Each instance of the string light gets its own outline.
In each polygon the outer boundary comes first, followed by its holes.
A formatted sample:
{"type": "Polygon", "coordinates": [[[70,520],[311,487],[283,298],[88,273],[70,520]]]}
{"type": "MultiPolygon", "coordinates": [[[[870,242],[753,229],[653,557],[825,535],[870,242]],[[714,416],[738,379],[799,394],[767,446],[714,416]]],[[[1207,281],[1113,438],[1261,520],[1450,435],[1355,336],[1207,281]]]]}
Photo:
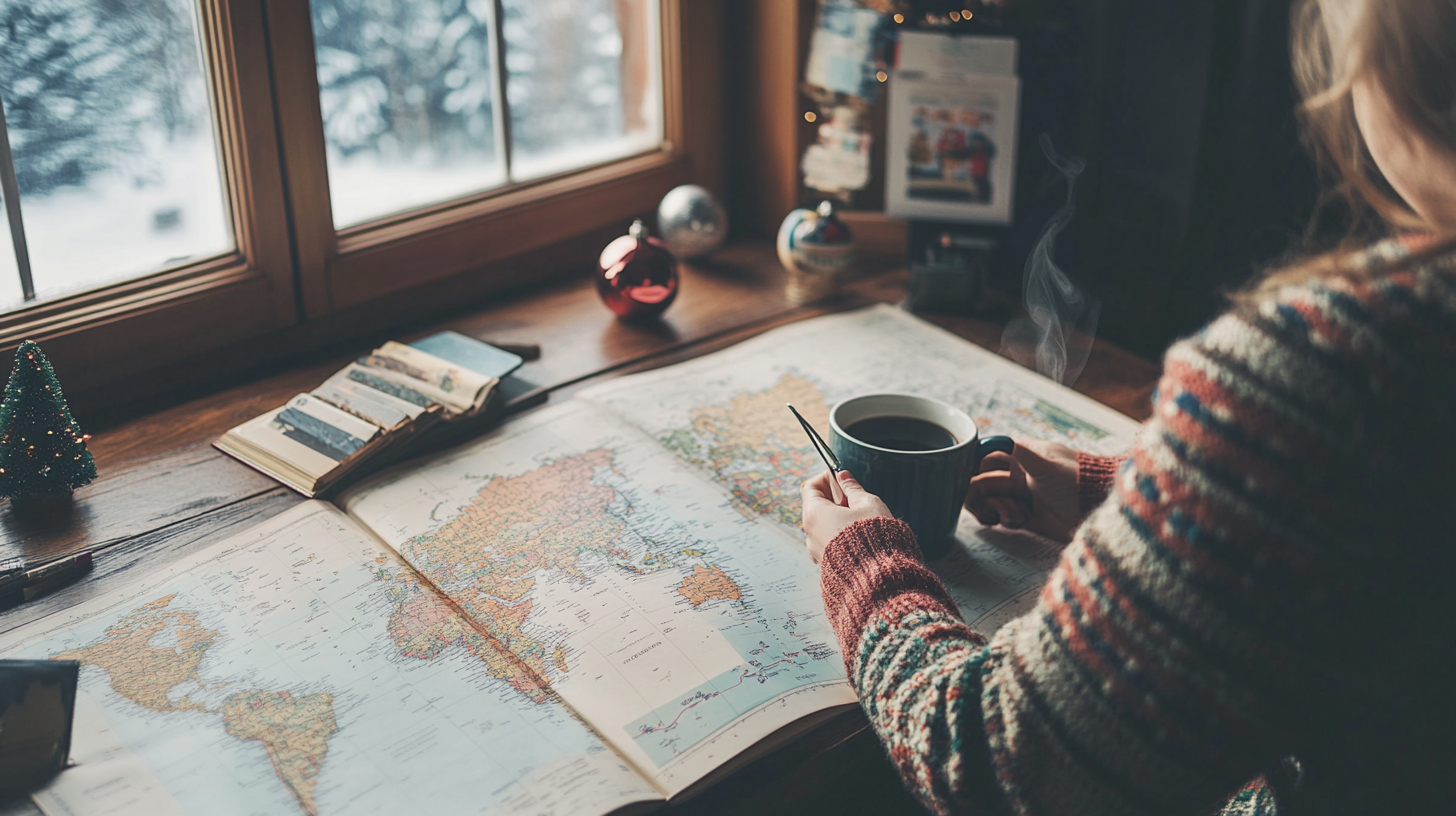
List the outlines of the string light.
{"type": "Polygon", "coordinates": [[[959,22],[961,18],[961,14],[957,11],[950,11],[949,14],[950,19],[953,21],[959,22]]]}
{"type": "Polygon", "coordinates": [[[817,120],[817,115],[812,111],[806,111],[804,114],[804,118],[806,122],[812,123],[817,120]]]}
{"type": "Polygon", "coordinates": [[[896,24],[903,24],[905,19],[903,15],[899,13],[893,14],[893,19],[896,24]]]}

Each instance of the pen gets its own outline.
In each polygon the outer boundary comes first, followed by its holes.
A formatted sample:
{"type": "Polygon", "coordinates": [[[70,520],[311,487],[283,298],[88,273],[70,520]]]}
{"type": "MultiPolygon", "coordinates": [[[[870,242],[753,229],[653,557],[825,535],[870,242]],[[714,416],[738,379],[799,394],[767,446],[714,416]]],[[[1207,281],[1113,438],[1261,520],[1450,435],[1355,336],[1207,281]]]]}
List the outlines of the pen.
{"type": "Polygon", "coordinates": [[[19,593],[24,601],[28,601],[55,588],[91,567],[94,559],[91,551],[84,551],[80,553],[50,562],[44,565],[6,576],[0,578],[0,597],[12,596],[19,593]]]}
{"type": "Polygon", "coordinates": [[[518,355],[527,362],[539,359],[541,355],[541,349],[539,344],[518,342],[491,342],[490,344],[501,350],[518,355]]]}
{"type": "Polygon", "coordinates": [[[21,557],[14,557],[8,559],[0,560],[0,579],[9,576],[25,571],[24,559],[21,557]]]}
{"type": "Polygon", "coordinates": [[[785,404],[794,415],[809,437],[812,444],[826,465],[830,473],[830,479],[832,499],[838,504],[844,504],[844,496],[837,480],[837,473],[844,469],[834,453],[809,423],[802,416],[792,404],[785,404]]]}

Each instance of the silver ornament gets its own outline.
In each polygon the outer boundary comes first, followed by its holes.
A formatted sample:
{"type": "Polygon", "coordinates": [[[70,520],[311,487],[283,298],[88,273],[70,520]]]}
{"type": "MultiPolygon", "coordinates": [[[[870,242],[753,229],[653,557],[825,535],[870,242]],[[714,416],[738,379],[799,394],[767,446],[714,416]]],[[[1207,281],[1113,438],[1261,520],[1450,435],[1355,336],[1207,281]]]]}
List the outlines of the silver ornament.
{"type": "Polygon", "coordinates": [[[675,257],[682,260],[702,257],[714,252],[723,244],[728,232],[728,217],[725,210],[710,191],[698,185],[687,184],[673,188],[662,199],[657,210],[658,232],[662,240],[675,257]]]}

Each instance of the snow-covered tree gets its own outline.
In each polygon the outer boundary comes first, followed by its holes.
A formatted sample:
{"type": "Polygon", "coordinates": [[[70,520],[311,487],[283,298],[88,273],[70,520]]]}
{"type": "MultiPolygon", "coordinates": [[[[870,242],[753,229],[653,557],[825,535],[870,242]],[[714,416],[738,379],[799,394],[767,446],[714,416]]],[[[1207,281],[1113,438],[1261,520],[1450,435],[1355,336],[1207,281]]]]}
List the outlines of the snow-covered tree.
{"type": "MultiPolygon", "coordinates": [[[[446,162],[455,152],[494,153],[492,113],[493,71],[491,63],[490,0],[313,0],[312,11],[325,130],[331,145],[344,155],[372,151],[393,158],[417,158],[423,150],[446,162]]],[[[633,0],[506,0],[504,35],[513,146],[520,153],[542,153],[562,144],[620,136],[624,130],[620,81],[622,38],[618,29],[617,5],[633,0]]]]}
{"type": "Polygon", "coordinates": [[[26,2],[0,2],[0,86],[21,195],[44,195],[64,185],[83,185],[93,174],[122,168],[142,182],[157,170],[138,163],[143,132],[154,129],[174,138],[192,132],[206,113],[206,89],[201,83],[192,4],[186,0],[30,0],[26,2]]]}

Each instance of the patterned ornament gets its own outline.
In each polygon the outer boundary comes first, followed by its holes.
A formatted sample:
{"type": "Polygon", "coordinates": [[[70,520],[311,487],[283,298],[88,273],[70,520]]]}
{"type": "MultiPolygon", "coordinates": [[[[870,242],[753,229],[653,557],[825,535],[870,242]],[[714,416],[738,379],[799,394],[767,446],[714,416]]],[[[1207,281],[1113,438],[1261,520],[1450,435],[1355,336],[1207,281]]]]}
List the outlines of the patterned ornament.
{"type": "Polygon", "coordinates": [[[628,235],[617,238],[604,249],[599,258],[596,281],[599,294],[606,305],[622,319],[647,319],[657,317],[672,303],[677,293],[679,279],[676,263],[673,256],[660,240],[650,236],[642,222],[638,220],[633,223],[628,235]]]}
{"type": "Polygon", "coordinates": [[[790,303],[800,305],[824,300],[835,294],[842,276],[855,263],[855,245],[849,228],[837,217],[833,203],[825,199],[816,210],[798,209],[791,212],[782,223],[777,236],[777,248],[779,259],[789,274],[786,296],[790,303]]]}
{"type": "Polygon", "coordinates": [[[662,199],[657,210],[658,229],[666,246],[678,259],[685,260],[703,257],[719,249],[727,236],[729,224],[726,211],[709,190],[698,185],[686,184],[671,189],[662,199]]]}

